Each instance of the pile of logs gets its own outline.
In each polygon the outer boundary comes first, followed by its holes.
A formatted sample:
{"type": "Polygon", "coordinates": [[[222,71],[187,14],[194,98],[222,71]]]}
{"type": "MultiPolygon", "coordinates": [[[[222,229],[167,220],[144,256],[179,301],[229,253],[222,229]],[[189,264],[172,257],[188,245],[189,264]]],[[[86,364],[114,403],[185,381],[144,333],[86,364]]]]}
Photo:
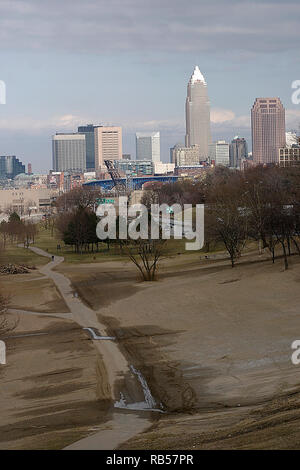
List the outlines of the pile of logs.
{"type": "Polygon", "coordinates": [[[34,266],[20,265],[11,264],[7,264],[5,265],[0,265],[0,274],[8,275],[9,274],[24,274],[29,273],[30,269],[35,269],[35,267],[34,266]]]}

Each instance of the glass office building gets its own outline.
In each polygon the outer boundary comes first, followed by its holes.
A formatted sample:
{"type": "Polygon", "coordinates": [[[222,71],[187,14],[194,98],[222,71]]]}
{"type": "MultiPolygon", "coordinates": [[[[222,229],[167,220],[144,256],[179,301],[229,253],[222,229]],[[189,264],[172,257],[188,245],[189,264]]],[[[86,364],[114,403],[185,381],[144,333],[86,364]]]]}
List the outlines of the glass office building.
{"type": "Polygon", "coordinates": [[[79,126],[78,129],[78,133],[85,134],[86,150],[86,167],[87,171],[94,171],[95,169],[95,142],[94,131],[95,127],[93,124],[89,124],[85,126],[79,126]]]}
{"type": "Polygon", "coordinates": [[[58,133],[52,137],[53,165],[53,171],[69,171],[74,170],[82,172],[86,171],[86,146],[85,135],[77,133],[73,134],[58,133]]]}
{"type": "Polygon", "coordinates": [[[160,162],[160,132],[151,132],[149,133],[136,133],[136,160],[149,160],[155,162],[160,162]]]}
{"type": "Polygon", "coordinates": [[[24,166],[20,160],[15,156],[0,156],[0,178],[3,179],[12,179],[19,174],[24,173],[25,173],[25,164],[24,166]]]}

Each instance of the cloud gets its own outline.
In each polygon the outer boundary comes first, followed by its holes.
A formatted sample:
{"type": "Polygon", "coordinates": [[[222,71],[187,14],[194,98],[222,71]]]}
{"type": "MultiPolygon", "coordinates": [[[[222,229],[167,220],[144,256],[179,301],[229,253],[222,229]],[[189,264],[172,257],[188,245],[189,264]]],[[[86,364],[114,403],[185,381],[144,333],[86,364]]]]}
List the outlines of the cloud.
{"type": "MultiPolygon", "coordinates": [[[[4,130],[25,131],[29,133],[35,133],[46,130],[50,132],[61,131],[75,131],[79,125],[83,125],[89,122],[93,122],[94,124],[98,124],[98,119],[91,116],[79,116],[71,114],[67,114],[60,116],[54,116],[43,119],[39,118],[20,117],[6,118],[0,119],[0,128],[4,130]]],[[[101,125],[121,125],[127,131],[135,132],[138,131],[159,130],[163,132],[167,132],[180,133],[185,131],[185,124],[184,117],[181,119],[143,120],[128,121],[126,117],[123,122],[102,122],[101,125]]],[[[250,125],[248,116],[236,116],[232,110],[226,109],[213,108],[211,111],[211,124],[217,126],[225,123],[227,125],[246,127],[250,125]]]]}
{"type": "Polygon", "coordinates": [[[159,51],[164,52],[198,52],[225,53],[239,51],[246,53],[277,52],[288,50],[298,50],[299,36],[300,5],[298,0],[289,0],[285,2],[273,0],[238,0],[190,0],[186,4],[180,0],[96,0],[49,0],[45,1],[35,0],[0,0],[0,49],[39,50],[52,49],[56,51],[91,52],[105,54],[114,51],[122,52],[127,51],[142,53],[159,51]]]}
{"type": "MultiPolygon", "coordinates": [[[[32,135],[42,133],[48,133],[49,137],[56,132],[76,132],[78,126],[88,123],[99,124],[97,118],[90,115],[86,116],[82,116],[70,114],[58,116],[54,116],[44,119],[39,118],[35,119],[26,117],[16,117],[9,119],[0,119],[0,131],[25,132],[32,135]]],[[[123,132],[131,134],[140,131],[146,131],[157,130],[164,134],[171,136],[180,136],[185,134],[185,122],[184,117],[178,118],[155,120],[135,120],[129,121],[124,118],[125,121],[100,123],[103,125],[119,125],[123,127],[123,132]]],[[[232,109],[211,108],[211,123],[213,133],[223,135],[224,133],[249,132],[251,128],[250,110],[248,115],[237,115],[232,109]]],[[[300,106],[299,109],[286,109],[286,126],[287,130],[292,129],[299,130],[300,122],[300,106]]]]}
{"type": "Polygon", "coordinates": [[[224,109],[212,109],[211,112],[211,122],[214,123],[222,123],[224,122],[233,120],[235,118],[235,114],[233,111],[224,109]]]}
{"type": "Polygon", "coordinates": [[[286,112],[286,128],[289,130],[296,130],[298,133],[300,130],[300,107],[299,105],[299,109],[287,109],[286,112]]]}
{"type": "Polygon", "coordinates": [[[83,122],[82,119],[76,116],[69,114],[70,115],[56,116],[45,119],[37,119],[26,117],[15,117],[10,119],[6,118],[0,119],[0,130],[17,131],[25,131],[30,134],[38,133],[38,132],[46,130],[50,132],[55,132],[55,130],[68,131],[73,131],[79,125],[83,122]]]}

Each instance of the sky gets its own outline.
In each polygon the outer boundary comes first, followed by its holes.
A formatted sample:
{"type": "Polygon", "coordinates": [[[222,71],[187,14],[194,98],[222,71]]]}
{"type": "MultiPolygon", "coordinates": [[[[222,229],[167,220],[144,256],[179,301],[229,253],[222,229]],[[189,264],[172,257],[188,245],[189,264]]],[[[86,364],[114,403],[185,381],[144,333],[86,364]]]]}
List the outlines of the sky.
{"type": "Polygon", "coordinates": [[[292,82],[300,79],[300,0],[237,0],[80,0],[0,0],[0,79],[6,83],[6,104],[0,104],[0,155],[16,155],[25,163],[32,162],[34,172],[45,172],[51,168],[52,158],[51,136],[56,132],[76,131],[78,126],[86,123],[121,125],[123,129],[123,153],[130,153],[135,157],[135,131],[161,131],[161,155],[163,161],[168,161],[170,147],[179,142],[184,142],[186,86],[196,64],[206,79],[211,105],[212,134],[214,140],[230,140],[237,134],[251,140],[250,111],[256,97],[280,96],[286,110],[286,130],[300,129],[300,106],[292,103],[292,82]]]}

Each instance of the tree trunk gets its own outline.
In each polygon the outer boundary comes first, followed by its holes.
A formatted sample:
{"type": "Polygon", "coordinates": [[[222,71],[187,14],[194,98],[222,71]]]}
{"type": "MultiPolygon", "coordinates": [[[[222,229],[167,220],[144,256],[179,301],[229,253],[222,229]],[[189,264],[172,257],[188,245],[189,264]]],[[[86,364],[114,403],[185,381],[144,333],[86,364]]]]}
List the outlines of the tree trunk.
{"type": "Polygon", "coordinates": [[[288,268],[288,262],[286,248],[284,243],[283,241],[282,245],[284,257],[284,262],[285,270],[289,269],[288,268]]]}

